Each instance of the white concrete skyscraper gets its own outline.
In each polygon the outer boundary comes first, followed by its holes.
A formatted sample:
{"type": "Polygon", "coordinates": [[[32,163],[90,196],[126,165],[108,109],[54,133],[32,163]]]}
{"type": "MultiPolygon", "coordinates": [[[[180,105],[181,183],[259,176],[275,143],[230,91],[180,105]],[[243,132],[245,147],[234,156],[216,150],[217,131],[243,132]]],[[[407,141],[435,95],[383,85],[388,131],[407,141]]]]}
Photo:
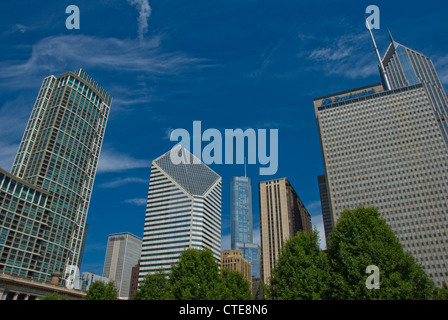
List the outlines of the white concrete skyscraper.
{"type": "Polygon", "coordinates": [[[160,271],[169,272],[173,264],[177,263],[180,253],[189,248],[195,248],[200,249],[207,248],[211,250],[215,258],[219,261],[221,254],[221,198],[222,180],[220,176],[185,149],[178,149],[181,154],[183,161],[178,164],[173,163],[169,153],[178,151],[170,151],[155,159],[152,163],[144,228],[139,280],[140,282],[146,274],[160,271]]]}

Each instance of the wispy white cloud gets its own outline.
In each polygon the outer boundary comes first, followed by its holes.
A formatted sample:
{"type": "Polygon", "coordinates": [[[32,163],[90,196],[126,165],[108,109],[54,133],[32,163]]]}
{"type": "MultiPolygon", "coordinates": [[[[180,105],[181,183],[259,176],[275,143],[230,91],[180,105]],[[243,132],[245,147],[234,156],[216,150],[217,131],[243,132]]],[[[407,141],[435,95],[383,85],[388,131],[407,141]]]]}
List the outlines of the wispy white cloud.
{"type": "Polygon", "coordinates": [[[434,64],[437,72],[439,76],[440,80],[444,85],[448,85],[448,55],[444,55],[439,57],[434,60],[434,64]]]}
{"type": "Polygon", "coordinates": [[[335,40],[330,38],[328,44],[317,48],[311,51],[307,58],[314,62],[315,68],[326,75],[340,75],[352,79],[365,78],[378,73],[377,63],[373,50],[367,55],[365,48],[371,47],[367,34],[346,34],[335,40]]]}
{"type": "Polygon", "coordinates": [[[149,183],[149,180],[141,178],[135,177],[126,177],[128,178],[123,178],[115,179],[115,180],[103,183],[102,183],[97,187],[106,188],[116,188],[127,184],[134,183],[149,183]]]}
{"type": "Polygon", "coordinates": [[[26,86],[35,87],[37,82],[41,82],[43,77],[52,74],[57,76],[61,73],[80,67],[87,69],[96,68],[111,71],[136,72],[143,74],[157,75],[168,74],[176,74],[190,67],[207,65],[204,59],[190,57],[182,53],[171,53],[163,52],[160,47],[161,37],[157,36],[145,41],[111,38],[102,38],[85,35],[62,35],[43,38],[33,45],[29,59],[25,61],[0,61],[0,80],[4,80],[4,85],[17,88],[22,88],[26,86]]]}
{"type": "Polygon", "coordinates": [[[12,166],[14,159],[15,156],[19,146],[18,144],[10,144],[2,141],[1,143],[0,141],[0,167],[6,170],[7,171],[9,171],[12,166]]]}
{"type": "Polygon", "coordinates": [[[142,168],[150,168],[150,161],[138,159],[136,159],[131,156],[124,154],[111,150],[103,148],[100,157],[97,169],[97,173],[115,172],[133,169],[142,168]]]}
{"type": "Polygon", "coordinates": [[[127,2],[136,7],[139,12],[138,23],[138,35],[140,40],[144,40],[143,39],[148,29],[148,20],[151,14],[152,9],[151,8],[148,1],[146,0],[127,0],[127,2]]]}
{"type": "Polygon", "coordinates": [[[319,233],[320,241],[320,245],[321,249],[325,249],[326,248],[326,244],[325,233],[322,214],[321,208],[321,204],[320,200],[319,200],[308,203],[305,206],[307,209],[311,216],[311,221],[313,228],[316,228],[319,233]]]}
{"type": "Polygon", "coordinates": [[[2,105],[0,107],[0,167],[6,170],[10,169],[14,160],[15,155],[18,149],[20,141],[33,105],[34,101],[27,98],[23,95],[19,95],[17,98],[7,101],[2,105]]]}
{"type": "Polygon", "coordinates": [[[147,203],[147,199],[139,198],[132,198],[134,199],[130,199],[124,200],[124,202],[132,205],[139,206],[145,206],[147,203]]]}

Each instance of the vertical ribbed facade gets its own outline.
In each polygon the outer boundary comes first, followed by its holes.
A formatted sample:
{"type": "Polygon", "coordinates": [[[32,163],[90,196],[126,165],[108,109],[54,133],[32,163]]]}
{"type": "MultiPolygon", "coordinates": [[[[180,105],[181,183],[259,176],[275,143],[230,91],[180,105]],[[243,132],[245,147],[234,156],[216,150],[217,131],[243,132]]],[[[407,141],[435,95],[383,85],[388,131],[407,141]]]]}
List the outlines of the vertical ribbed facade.
{"type": "Polygon", "coordinates": [[[177,263],[180,253],[189,248],[210,249],[216,259],[220,261],[221,239],[221,194],[222,186],[221,177],[185,149],[181,151],[184,163],[174,164],[171,160],[169,151],[152,162],[144,229],[139,279],[140,282],[146,274],[160,271],[169,272],[173,264],[177,263]]]}
{"type": "Polygon", "coordinates": [[[249,261],[252,267],[252,275],[255,279],[260,277],[259,270],[259,264],[260,260],[259,253],[259,246],[253,243],[253,230],[252,207],[252,194],[250,177],[233,177],[231,180],[231,249],[236,250],[241,250],[243,257],[249,261]]]}
{"type": "Polygon", "coordinates": [[[287,178],[282,178],[273,180],[261,182],[259,184],[260,233],[262,257],[261,270],[262,279],[265,284],[269,284],[269,279],[271,275],[271,270],[275,267],[282,248],[285,242],[289,239],[295,236],[298,231],[302,230],[307,232],[311,232],[311,218],[308,212],[293,188],[287,178]]]}
{"type": "Polygon", "coordinates": [[[140,258],[142,245],[142,239],[130,233],[118,233],[109,235],[103,272],[103,276],[114,282],[114,284],[118,291],[118,297],[126,299],[129,297],[129,293],[131,282],[132,269],[138,262],[140,258]]]}
{"type": "Polygon", "coordinates": [[[98,161],[112,98],[88,75],[80,68],[75,72],[64,73],[58,78],[51,76],[44,79],[26,128],[10,173],[24,181],[45,191],[51,196],[51,202],[48,202],[48,217],[46,221],[46,230],[42,239],[49,254],[43,258],[42,265],[49,281],[51,272],[64,272],[66,266],[80,266],[85,238],[86,219],[98,161]]]}

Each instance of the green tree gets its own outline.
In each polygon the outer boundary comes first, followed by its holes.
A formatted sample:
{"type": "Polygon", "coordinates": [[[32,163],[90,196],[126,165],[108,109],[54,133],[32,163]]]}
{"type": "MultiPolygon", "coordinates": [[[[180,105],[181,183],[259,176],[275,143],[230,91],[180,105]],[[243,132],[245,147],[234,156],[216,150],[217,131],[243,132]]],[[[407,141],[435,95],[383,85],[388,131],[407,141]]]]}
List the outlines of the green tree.
{"type": "Polygon", "coordinates": [[[54,291],[54,292],[46,294],[45,296],[39,298],[39,300],[67,300],[67,298],[64,294],[64,296],[61,296],[57,293],[59,292],[54,291]]]}
{"type": "Polygon", "coordinates": [[[330,274],[329,267],[326,255],[319,247],[319,238],[317,230],[313,230],[309,233],[300,230],[296,236],[286,241],[282,249],[275,268],[271,272],[270,284],[266,287],[267,299],[286,300],[311,300],[322,299],[326,297],[326,293],[329,289],[328,284],[330,274]]]}
{"type": "Polygon", "coordinates": [[[234,271],[230,271],[225,269],[219,272],[219,263],[213,256],[212,252],[208,249],[201,250],[190,248],[181,253],[178,263],[172,266],[172,270],[168,277],[161,271],[151,275],[147,275],[137,291],[135,299],[144,300],[168,300],[172,299],[181,300],[247,300],[252,298],[249,282],[239,273],[234,271]]]}
{"type": "Polygon", "coordinates": [[[448,287],[446,283],[444,282],[440,288],[435,288],[434,293],[434,299],[439,300],[448,300],[448,287]]]}
{"type": "Polygon", "coordinates": [[[398,239],[382,217],[376,208],[371,207],[367,208],[361,207],[354,210],[344,210],[328,240],[328,258],[332,274],[331,279],[332,293],[328,298],[339,299],[427,299],[431,298],[434,285],[414,259],[409,253],[405,253],[398,239]],[[379,267],[380,276],[379,289],[368,289],[365,283],[370,274],[366,274],[366,269],[370,264],[379,267]]]}
{"type": "Polygon", "coordinates": [[[198,250],[191,248],[182,252],[179,258],[179,262],[175,265],[173,265],[170,277],[170,282],[174,298],[178,300],[213,300],[220,299],[221,295],[219,291],[220,286],[219,281],[219,266],[209,249],[198,250]]]}
{"type": "Polygon", "coordinates": [[[236,271],[226,269],[222,269],[221,272],[220,285],[221,283],[220,293],[221,295],[220,300],[253,300],[253,296],[252,296],[249,282],[246,280],[242,274],[236,271]]]}
{"type": "Polygon", "coordinates": [[[135,296],[135,300],[169,300],[174,299],[170,282],[166,274],[161,271],[153,274],[147,274],[144,278],[137,291],[135,296]]]}
{"type": "Polygon", "coordinates": [[[95,281],[90,285],[89,289],[83,299],[86,300],[117,300],[118,298],[118,292],[114,285],[113,281],[106,284],[105,284],[101,281],[95,281]]]}

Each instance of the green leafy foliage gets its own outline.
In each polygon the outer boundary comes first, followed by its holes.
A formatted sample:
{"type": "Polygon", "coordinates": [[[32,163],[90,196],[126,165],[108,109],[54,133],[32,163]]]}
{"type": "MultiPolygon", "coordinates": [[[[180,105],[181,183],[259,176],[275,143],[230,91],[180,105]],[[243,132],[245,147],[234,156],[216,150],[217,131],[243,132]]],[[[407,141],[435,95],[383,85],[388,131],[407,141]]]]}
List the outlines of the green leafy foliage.
{"type": "Polygon", "coordinates": [[[393,232],[376,208],[371,207],[367,208],[361,207],[354,210],[345,210],[341,215],[335,228],[329,237],[328,246],[328,258],[332,273],[332,293],[331,298],[340,299],[428,299],[432,297],[433,283],[426,275],[421,266],[417,264],[412,256],[404,251],[402,246],[393,232]],[[378,266],[380,273],[380,289],[368,289],[365,284],[368,276],[365,269],[370,265],[378,266]]]}
{"type": "Polygon", "coordinates": [[[300,232],[293,238],[286,242],[275,267],[271,273],[270,284],[267,289],[267,297],[273,299],[350,299],[354,300],[367,299],[429,299],[446,297],[446,290],[435,290],[434,284],[427,276],[422,268],[409,253],[404,252],[401,244],[376,208],[368,208],[360,207],[354,210],[345,210],[341,215],[327,242],[328,247],[327,255],[318,248],[318,234],[316,230],[308,234],[300,232]],[[365,285],[371,273],[366,273],[367,266],[378,266],[379,272],[379,289],[370,289],[365,285]]]}
{"type": "Polygon", "coordinates": [[[116,288],[115,287],[113,282],[108,282],[110,283],[105,284],[101,281],[94,281],[90,286],[85,297],[82,299],[87,300],[118,300],[118,293],[116,288]]]}
{"type": "Polygon", "coordinates": [[[153,274],[148,274],[145,276],[143,281],[140,285],[139,289],[136,293],[135,300],[171,300],[175,298],[172,293],[171,286],[169,280],[165,274],[161,271],[153,274]]]}
{"type": "Polygon", "coordinates": [[[271,299],[293,300],[300,299],[310,300],[323,299],[328,291],[328,282],[330,274],[328,262],[325,253],[320,250],[319,243],[318,232],[314,230],[308,233],[302,231],[298,232],[297,235],[285,243],[277,262],[276,268],[272,270],[270,282],[267,291],[267,297],[271,299]]]}
{"type": "Polygon", "coordinates": [[[136,300],[167,300],[171,299],[182,300],[240,300],[252,298],[248,282],[240,273],[232,271],[226,270],[219,271],[219,265],[209,249],[198,250],[196,249],[187,249],[180,255],[178,263],[172,266],[172,270],[168,277],[161,272],[146,275],[144,280],[139,287],[135,297],[136,300]]]}
{"type": "Polygon", "coordinates": [[[39,298],[39,300],[67,300],[67,297],[65,295],[61,296],[57,293],[59,292],[54,291],[54,292],[46,294],[45,296],[39,298]]]}
{"type": "Polygon", "coordinates": [[[225,269],[221,270],[221,276],[218,280],[220,283],[220,300],[252,300],[253,298],[250,288],[249,283],[242,275],[242,274],[236,271],[225,269]]]}

